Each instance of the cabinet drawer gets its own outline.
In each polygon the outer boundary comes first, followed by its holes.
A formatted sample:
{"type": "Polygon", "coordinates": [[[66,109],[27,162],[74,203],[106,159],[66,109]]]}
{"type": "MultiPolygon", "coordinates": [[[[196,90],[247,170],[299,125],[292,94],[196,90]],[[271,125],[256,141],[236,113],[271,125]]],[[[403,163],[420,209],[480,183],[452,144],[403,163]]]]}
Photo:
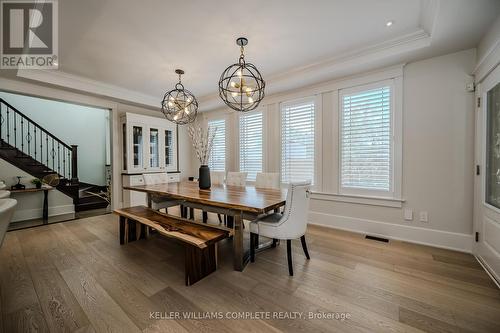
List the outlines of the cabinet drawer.
{"type": "Polygon", "coordinates": [[[131,177],[129,178],[130,186],[137,186],[144,185],[144,179],[142,175],[133,175],[128,177],[131,177]]]}
{"type": "Polygon", "coordinates": [[[179,182],[180,180],[180,174],[176,173],[177,174],[168,174],[168,181],[171,182],[179,182]]]}

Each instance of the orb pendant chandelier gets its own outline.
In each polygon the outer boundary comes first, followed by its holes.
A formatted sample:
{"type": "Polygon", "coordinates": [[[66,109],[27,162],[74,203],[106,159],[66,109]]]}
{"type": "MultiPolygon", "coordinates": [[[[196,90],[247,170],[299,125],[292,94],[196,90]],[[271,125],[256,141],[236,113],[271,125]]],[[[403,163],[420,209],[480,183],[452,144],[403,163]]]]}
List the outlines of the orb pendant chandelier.
{"type": "Polygon", "coordinates": [[[241,37],[236,40],[236,44],[240,46],[241,52],[238,63],[232,65],[225,69],[220,78],[219,83],[219,95],[226,105],[237,111],[244,112],[256,109],[264,97],[265,82],[260,73],[254,65],[245,61],[244,56],[244,48],[248,43],[248,39],[241,37]]]}
{"type": "Polygon", "coordinates": [[[162,103],[162,112],[168,120],[180,125],[191,123],[195,120],[198,108],[198,103],[194,95],[189,90],[185,89],[181,81],[181,77],[184,73],[184,71],[180,69],[176,69],[175,72],[179,76],[179,80],[174,89],[165,93],[162,103]]]}

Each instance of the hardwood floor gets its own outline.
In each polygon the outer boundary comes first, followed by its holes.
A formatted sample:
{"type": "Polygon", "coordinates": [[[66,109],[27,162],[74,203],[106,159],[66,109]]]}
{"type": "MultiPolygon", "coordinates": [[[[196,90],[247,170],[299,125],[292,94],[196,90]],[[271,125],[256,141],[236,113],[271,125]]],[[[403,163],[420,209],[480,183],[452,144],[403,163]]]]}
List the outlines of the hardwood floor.
{"type": "MultiPolygon", "coordinates": [[[[289,277],[286,260],[286,244],[257,254],[256,262],[247,266],[244,272],[232,271],[231,241],[223,241],[219,249],[219,270],[189,288],[184,285],[183,251],[181,246],[157,236],[120,246],[118,236],[118,216],[105,215],[29,229],[9,232],[0,251],[0,332],[193,332],[292,332],[296,331],[315,332],[500,332],[500,292],[471,255],[396,241],[385,243],[364,239],[362,235],[310,226],[306,235],[312,260],[306,261],[299,241],[293,241],[294,277],[289,277]],[[331,313],[344,314],[349,319],[292,319],[286,316],[331,313]],[[269,314],[270,318],[244,319],[209,319],[206,315],[216,313],[225,316],[269,314]],[[166,319],[166,315],[175,318],[179,310],[180,316],[194,311],[198,318],[166,319]]],[[[215,223],[217,215],[210,215],[210,219],[215,223]]]]}

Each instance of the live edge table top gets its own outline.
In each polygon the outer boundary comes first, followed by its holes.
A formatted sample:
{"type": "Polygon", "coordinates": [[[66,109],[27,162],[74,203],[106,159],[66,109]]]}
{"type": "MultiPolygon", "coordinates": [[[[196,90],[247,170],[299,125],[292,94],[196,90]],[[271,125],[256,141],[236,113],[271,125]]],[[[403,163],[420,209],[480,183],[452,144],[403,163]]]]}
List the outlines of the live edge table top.
{"type": "Polygon", "coordinates": [[[198,183],[189,181],[164,184],[132,186],[124,186],[123,189],[167,196],[173,199],[177,199],[222,208],[260,214],[284,206],[286,199],[286,191],[284,190],[257,188],[253,186],[242,186],[212,185],[211,189],[205,190],[199,189],[198,183]]]}

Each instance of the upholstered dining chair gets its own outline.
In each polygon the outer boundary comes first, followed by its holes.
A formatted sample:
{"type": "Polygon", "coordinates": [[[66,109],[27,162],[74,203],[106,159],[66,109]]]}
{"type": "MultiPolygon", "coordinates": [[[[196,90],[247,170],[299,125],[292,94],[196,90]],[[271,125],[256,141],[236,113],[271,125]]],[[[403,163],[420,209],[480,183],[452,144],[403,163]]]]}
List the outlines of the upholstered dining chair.
{"type": "Polygon", "coordinates": [[[248,173],[246,172],[228,172],[226,180],[226,185],[233,186],[245,186],[248,173]]]}
{"type": "Polygon", "coordinates": [[[10,197],[10,191],[6,190],[0,190],[0,199],[10,198],[8,197],[10,197]]]}
{"type": "MultiPolygon", "coordinates": [[[[212,171],[210,172],[211,184],[214,185],[222,185],[225,183],[226,175],[225,171],[212,171]]],[[[222,223],[222,219],[221,214],[217,213],[217,218],[218,216],[219,223],[222,223]]],[[[226,217],[224,217],[224,223],[226,226],[226,217]]],[[[203,218],[205,219],[205,215],[203,218]]]]}
{"type": "MultiPolygon", "coordinates": [[[[171,199],[168,197],[157,195],[151,195],[151,205],[152,209],[157,210],[164,209],[168,214],[168,208],[180,205],[182,201],[171,199]]],[[[168,184],[168,177],[167,173],[152,173],[150,174],[143,174],[144,184],[147,185],[168,184]]]]}
{"type": "Polygon", "coordinates": [[[2,246],[4,238],[10,222],[14,213],[17,202],[15,199],[9,199],[0,199],[0,247],[2,246]]]}
{"type": "Polygon", "coordinates": [[[210,174],[211,184],[214,185],[222,185],[225,183],[226,175],[225,171],[211,171],[210,174]]]}
{"type": "Polygon", "coordinates": [[[280,174],[278,173],[257,173],[256,178],[255,187],[258,188],[279,189],[280,189],[280,174]]]}
{"type": "Polygon", "coordinates": [[[305,237],[309,205],[309,190],[311,185],[311,181],[290,183],[287,194],[285,208],[283,214],[277,213],[273,213],[259,217],[250,223],[250,258],[251,262],[255,262],[255,253],[256,243],[259,235],[273,239],[273,244],[275,244],[274,240],[278,239],[287,241],[287,254],[289,275],[293,276],[292,252],[291,247],[291,240],[300,238],[305,256],[310,260],[305,237]]]}

